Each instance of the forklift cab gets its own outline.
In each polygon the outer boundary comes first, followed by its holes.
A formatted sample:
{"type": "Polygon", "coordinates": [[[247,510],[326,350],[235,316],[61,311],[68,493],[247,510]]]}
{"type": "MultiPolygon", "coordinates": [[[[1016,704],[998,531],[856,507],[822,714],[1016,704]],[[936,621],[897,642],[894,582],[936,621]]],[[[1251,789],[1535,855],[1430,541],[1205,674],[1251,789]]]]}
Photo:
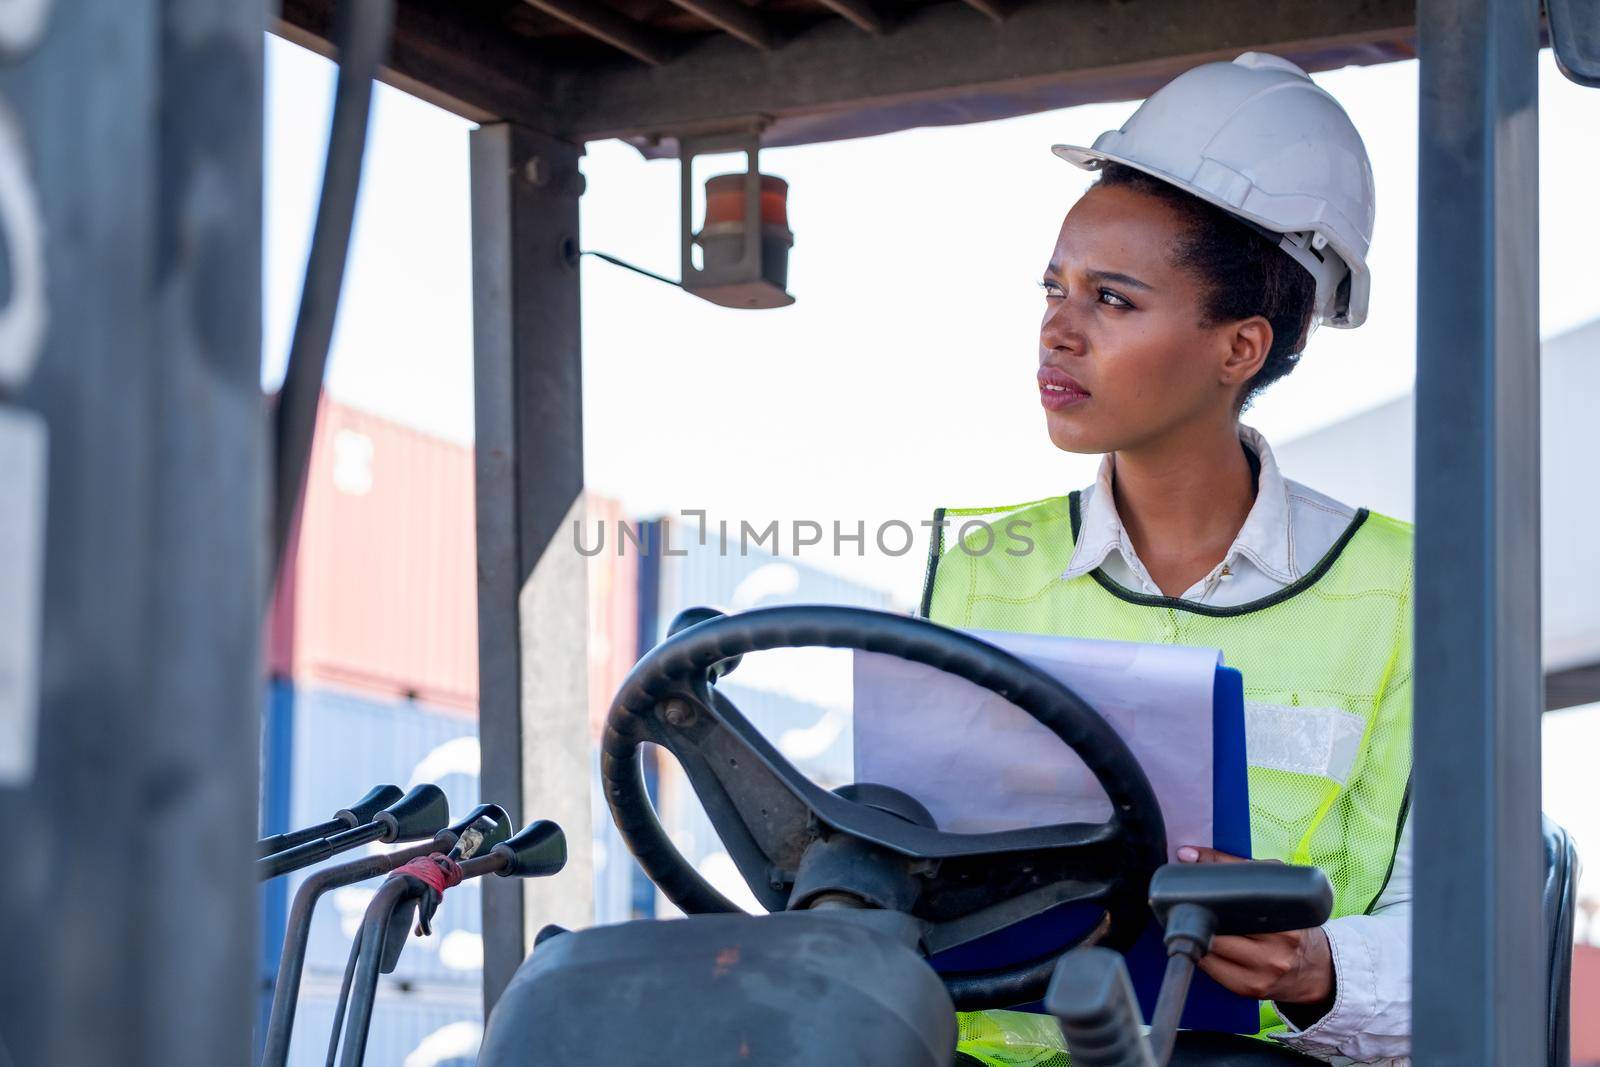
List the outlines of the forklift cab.
{"type": "MultiPolygon", "coordinates": [[[[967,634],[915,618],[848,607],[795,605],[726,616],[703,608],[680,615],[669,638],[641,660],[616,696],[605,727],[601,768],[610,811],[637,861],[688,920],[642,920],[574,932],[548,931],[516,972],[489,1019],[479,1062],[492,1067],[537,1062],[946,1066],[956,1062],[956,1011],[1029,1005],[1045,1000],[1072,1040],[1074,1020],[1122,1028],[1126,1044],[1145,1055],[1127,982],[1082,980],[1077,944],[1126,951],[1156,911],[1169,922],[1175,901],[1211,909],[1217,933],[1300,928],[1325,922],[1332,902],[1326,879],[1312,869],[1250,864],[1217,868],[1164,867],[1166,830],[1148,778],[1121,738],[1075,693],[1030,665],[967,634]],[[933,666],[1001,694],[1048,727],[1081,757],[1112,801],[1108,821],[976,834],[944,833],[916,797],[865,782],[826,791],[800,774],[714,686],[747,652],[797,646],[863,649],[933,666]],[[663,745],[678,759],[739,871],[770,915],[749,916],[710,885],[673,847],[649,803],[638,756],[643,742],[663,745]],[[929,958],[1068,904],[1092,905],[1100,914],[1075,940],[1025,962],[960,973],[939,973],[929,958]]],[[[1576,857],[1564,833],[1547,824],[1545,908],[1550,982],[1550,1063],[1564,1050],[1576,857]]],[[[1316,1061],[1280,1046],[1236,1035],[1185,1033],[1168,1062],[1223,1067],[1316,1061]]],[[[1080,1057],[1084,1064],[1160,1063],[1156,1060],[1080,1057]]]]}
{"type": "MultiPolygon", "coordinates": [[[[6,299],[0,307],[0,541],[0,642],[0,817],[11,827],[96,826],[93,870],[69,833],[34,833],[20,876],[0,880],[1,1058],[29,1064],[245,1062],[258,980],[251,960],[265,573],[293,530],[354,216],[372,78],[378,75],[470,120],[476,510],[483,793],[537,817],[588,819],[589,773],[582,681],[582,557],[553,550],[584,486],[578,163],[586,142],[625,136],[651,157],[746,151],[744,212],[694,232],[686,165],[680,180],[680,245],[686,286],[730,300],[782,301],[788,229],[764,214],[757,151],[1141,96],[1198,61],[1250,49],[1281,54],[1311,70],[1418,57],[1415,691],[1416,870],[1414,1048],[1419,1065],[1563,1064],[1575,856],[1558,829],[1538,840],[1540,640],[1538,53],[1547,39],[1569,79],[1600,87],[1600,6],[1592,0],[1364,0],[1300,4],[1173,0],[686,0],[640,4],[601,0],[89,4],[0,2],[0,203],[6,299]],[[341,61],[326,167],[301,309],[269,436],[261,399],[261,31],[269,7],[272,29],[341,61]],[[556,757],[528,774],[527,723],[556,757]]],[[[1036,1000],[1055,962],[935,978],[928,949],[1016,922],[1051,899],[1080,899],[1106,910],[1100,945],[1116,945],[1143,911],[1162,836],[1140,771],[1080,701],[930,625],[754,614],[693,626],[649,655],[621,692],[607,735],[606,786],[613,813],[651,876],[692,918],[560,934],[523,961],[525,902],[514,880],[484,886],[484,994],[492,1010],[482,1061],[689,1062],[817,1062],[949,1062],[951,1007],[1036,1000]],[[1119,807],[1109,823],[963,838],[925,824],[903,796],[830,794],[803,780],[712,688],[710,673],[744,649],[820,642],[926,656],[1019,702],[1084,754],[1119,807]],[[742,917],[681,861],[651,815],[633,755],[645,739],[674,750],[769,917],[742,917]]]]}

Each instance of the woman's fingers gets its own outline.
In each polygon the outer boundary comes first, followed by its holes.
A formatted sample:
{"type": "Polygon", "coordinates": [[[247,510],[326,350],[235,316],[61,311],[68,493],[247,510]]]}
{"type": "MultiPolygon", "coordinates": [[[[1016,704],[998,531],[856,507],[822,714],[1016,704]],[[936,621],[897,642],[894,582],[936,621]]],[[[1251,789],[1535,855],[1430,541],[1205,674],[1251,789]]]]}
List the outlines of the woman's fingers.
{"type": "Polygon", "coordinates": [[[1180,862],[1189,863],[1231,863],[1250,862],[1242,858],[1211,848],[1201,846],[1185,845],[1177,848],[1177,855],[1180,862]]]}
{"type": "Polygon", "coordinates": [[[1270,934],[1245,936],[1220,936],[1214,939],[1211,952],[1199,961],[1200,968],[1232,991],[1260,999],[1271,999],[1294,1003],[1318,1002],[1332,996],[1334,977],[1331,957],[1324,933],[1317,929],[1270,934]]]}
{"type": "Polygon", "coordinates": [[[1199,968],[1231,992],[1255,999],[1269,999],[1263,976],[1249,966],[1219,956],[1214,953],[1201,958],[1198,964],[1199,968]]]}
{"type": "Polygon", "coordinates": [[[1183,845],[1176,850],[1178,860],[1183,863],[1281,863],[1282,861],[1274,859],[1252,859],[1241,857],[1203,846],[1183,845]]]}
{"type": "Polygon", "coordinates": [[[1258,944],[1255,938],[1243,936],[1219,935],[1214,937],[1208,955],[1246,966],[1256,963],[1264,955],[1262,946],[1258,944]]]}
{"type": "Polygon", "coordinates": [[[1285,961],[1292,962],[1296,956],[1298,944],[1304,934],[1297,932],[1257,935],[1221,935],[1214,937],[1209,955],[1249,967],[1283,968],[1285,961]]]}

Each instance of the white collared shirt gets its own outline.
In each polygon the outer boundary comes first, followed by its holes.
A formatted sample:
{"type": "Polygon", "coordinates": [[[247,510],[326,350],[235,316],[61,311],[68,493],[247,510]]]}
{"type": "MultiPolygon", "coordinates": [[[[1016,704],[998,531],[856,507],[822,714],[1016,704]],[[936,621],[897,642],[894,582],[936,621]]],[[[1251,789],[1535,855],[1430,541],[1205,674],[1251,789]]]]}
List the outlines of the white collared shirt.
{"type": "MultiPolygon", "coordinates": [[[[1286,1045],[1334,1063],[1409,1064],[1411,1023],[1410,992],[1411,829],[1408,818],[1402,830],[1391,876],[1370,914],[1331,919],[1325,926],[1336,972],[1336,999],[1330,1011],[1313,1025],[1278,1036],[1286,1045]]],[[[1215,606],[1237,606],[1267,597],[1304,576],[1334,546],[1356,515],[1355,509],[1282,477],[1269,445],[1256,430],[1240,426],[1241,440],[1259,459],[1256,500],[1231,546],[1212,570],[1183,593],[1179,599],[1215,606]]],[[[1075,578],[1099,569],[1106,577],[1134,592],[1163,596],[1137,555],[1117,513],[1112,487],[1113,458],[1105,457],[1095,485],[1080,493],[1080,523],[1075,549],[1063,578],[1075,578]]]]}

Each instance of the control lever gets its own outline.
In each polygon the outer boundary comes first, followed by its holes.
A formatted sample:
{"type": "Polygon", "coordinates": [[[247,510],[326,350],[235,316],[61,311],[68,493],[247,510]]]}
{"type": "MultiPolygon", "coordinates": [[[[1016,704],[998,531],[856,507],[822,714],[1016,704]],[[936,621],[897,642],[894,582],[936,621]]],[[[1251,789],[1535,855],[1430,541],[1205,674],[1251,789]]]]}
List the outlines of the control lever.
{"type": "Polygon", "coordinates": [[[1075,1067],[1166,1067],[1172,1054],[1178,1026],[1196,963],[1210,950],[1214,936],[1260,934],[1316,927],[1327,921],[1333,906],[1332,888],[1323,872],[1315,868],[1260,862],[1232,864],[1164,865],[1151,880],[1149,904],[1162,925],[1169,958],[1151,1023],[1148,1046],[1139,1040],[1139,1010],[1121,955],[1101,947],[1081,948],[1065,954],[1057,965],[1044,1004],[1061,1024],[1075,1067]]]}
{"type": "Polygon", "coordinates": [[[322,837],[370,823],[377,812],[399,800],[405,794],[397,785],[378,785],[349,807],[339,810],[331,820],[258,840],[258,856],[265,857],[322,837]]]}
{"type": "Polygon", "coordinates": [[[390,843],[431,838],[449,823],[448,798],[437,785],[423,783],[373,815],[370,822],[328,836],[315,839],[255,861],[258,879],[263,881],[316,863],[331,856],[374,841],[390,843]]]}
{"type": "Polygon", "coordinates": [[[1141,1014],[1122,956],[1111,949],[1096,946],[1076,949],[1064,955],[1057,965],[1043,1002],[1047,1011],[1058,1019],[1069,1048],[1073,1067],[1154,1067],[1154,1059],[1140,1032],[1141,1014]]]}
{"type": "MultiPolygon", "coordinates": [[[[399,945],[387,944],[391,936],[403,944],[408,927],[392,925],[392,916],[405,901],[420,898],[427,889],[419,880],[391,875],[373,896],[353,944],[330,1038],[328,1063],[333,1064],[342,1039],[342,1054],[336,1057],[342,1067],[362,1067],[379,976],[386,964],[391,970],[399,956],[399,945]]],[[[566,839],[559,825],[546,820],[537,820],[510,837],[458,864],[461,881],[493,874],[502,877],[537,878],[553,876],[564,867],[567,857],[566,839]]]]}
{"type": "Polygon", "coordinates": [[[260,1065],[264,1067],[284,1067],[288,1055],[312,919],[317,902],[328,891],[390,873],[407,862],[437,852],[447,852],[454,860],[486,852],[510,837],[510,819],[498,804],[482,804],[473,809],[466,817],[438,832],[430,841],[397,851],[382,853],[319,870],[304,880],[295,895],[286,926],[260,1065]]]}
{"type": "MultiPolygon", "coordinates": [[[[498,804],[479,804],[468,817],[455,827],[457,840],[446,854],[450,860],[460,862],[481,853],[486,855],[497,845],[511,838],[510,818],[498,804]]],[[[379,971],[387,975],[395,970],[400,952],[413,919],[422,913],[417,925],[420,933],[428,933],[432,917],[432,908],[437,906],[437,897],[431,905],[425,905],[421,899],[404,899],[391,914],[389,928],[385,935],[386,950],[379,971]]]]}
{"type": "Polygon", "coordinates": [[[450,858],[458,861],[470,858],[479,853],[488,851],[511,836],[510,818],[501,806],[494,804],[480,804],[460,823],[453,826],[457,840],[448,853],[450,858]]]}
{"type": "Polygon", "coordinates": [[[1168,1063],[1196,962],[1210,950],[1214,935],[1243,935],[1272,933],[1320,926],[1332,914],[1333,892],[1326,876],[1317,868],[1264,862],[1162,866],[1152,878],[1149,899],[1152,910],[1164,927],[1168,961],[1151,1023],[1149,1039],[1152,1058],[1159,1067],[1168,1063]]]}

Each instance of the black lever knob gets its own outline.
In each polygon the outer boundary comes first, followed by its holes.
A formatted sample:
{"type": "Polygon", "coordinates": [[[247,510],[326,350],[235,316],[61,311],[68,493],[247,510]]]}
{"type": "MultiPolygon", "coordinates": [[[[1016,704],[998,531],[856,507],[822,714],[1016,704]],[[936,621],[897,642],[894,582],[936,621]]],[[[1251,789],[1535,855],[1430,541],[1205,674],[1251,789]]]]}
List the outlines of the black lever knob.
{"type": "Polygon", "coordinates": [[[505,866],[496,873],[503,877],[543,877],[555,874],[564,867],[567,857],[567,847],[564,833],[558,825],[548,820],[537,820],[507,840],[493,847],[491,855],[506,857],[505,866]]]}
{"type": "Polygon", "coordinates": [[[432,837],[449,824],[449,807],[447,797],[437,785],[426,783],[417,786],[398,800],[376,814],[373,821],[383,825],[384,830],[379,839],[387,843],[414,840],[432,837]]]}
{"type": "Polygon", "coordinates": [[[451,854],[453,858],[462,859],[488,854],[494,846],[509,839],[511,835],[510,818],[501,806],[494,804],[479,804],[464,818],[447,828],[457,840],[451,854]]]}
{"type": "Polygon", "coordinates": [[[1209,912],[1214,919],[1213,934],[1261,934],[1316,927],[1327,921],[1333,906],[1333,891],[1326,876],[1318,868],[1263,862],[1229,864],[1164,865],[1155,872],[1150,886],[1149,902],[1159,921],[1170,926],[1173,910],[1180,905],[1192,905],[1209,912]]]}
{"type": "Polygon", "coordinates": [[[348,827],[353,828],[371,822],[376,814],[402,798],[405,793],[397,786],[390,783],[374,787],[356,803],[337,812],[335,817],[345,822],[348,827]]]}

